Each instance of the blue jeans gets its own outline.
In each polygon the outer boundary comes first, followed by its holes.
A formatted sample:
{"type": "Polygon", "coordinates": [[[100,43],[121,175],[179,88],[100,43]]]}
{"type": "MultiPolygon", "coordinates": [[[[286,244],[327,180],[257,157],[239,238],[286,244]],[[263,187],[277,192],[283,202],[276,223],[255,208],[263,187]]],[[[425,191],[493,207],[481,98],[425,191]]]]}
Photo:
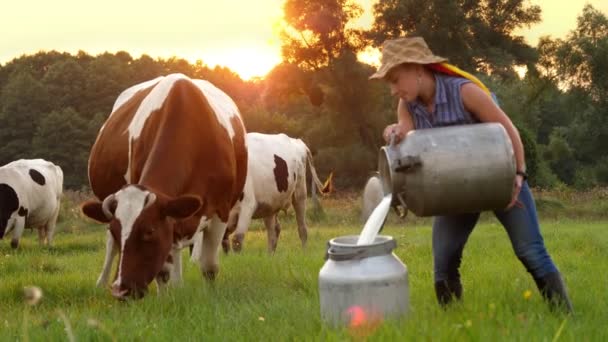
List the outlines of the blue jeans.
{"type": "MultiPolygon", "coordinates": [[[[548,274],[558,271],[547,251],[540,231],[535,204],[530,189],[525,181],[518,198],[522,205],[517,204],[508,210],[498,210],[493,212],[507,232],[516,255],[534,278],[541,278],[548,274]]],[[[461,263],[462,253],[467,240],[478,220],[480,213],[468,213],[459,215],[443,216],[436,216],[434,220],[432,239],[434,266],[434,276],[435,282],[447,280],[460,280],[459,267],[461,263]]]]}

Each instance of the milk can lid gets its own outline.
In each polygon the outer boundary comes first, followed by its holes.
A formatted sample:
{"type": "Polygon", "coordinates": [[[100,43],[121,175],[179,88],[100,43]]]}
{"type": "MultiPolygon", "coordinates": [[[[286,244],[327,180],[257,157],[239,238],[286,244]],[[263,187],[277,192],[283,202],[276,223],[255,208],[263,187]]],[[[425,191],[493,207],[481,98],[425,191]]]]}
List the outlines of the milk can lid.
{"type": "Polygon", "coordinates": [[[397,245],[396,241],[393,237],[381,235],[377,236],[372,244],[364,245],[356,245],[359,235],[351,235],[334,238],[330,240],[327,245],[327,249],[325,259],[331,259],[337,261],[356,260],[375,256],[384,255],[391,253],[397,245]]]}

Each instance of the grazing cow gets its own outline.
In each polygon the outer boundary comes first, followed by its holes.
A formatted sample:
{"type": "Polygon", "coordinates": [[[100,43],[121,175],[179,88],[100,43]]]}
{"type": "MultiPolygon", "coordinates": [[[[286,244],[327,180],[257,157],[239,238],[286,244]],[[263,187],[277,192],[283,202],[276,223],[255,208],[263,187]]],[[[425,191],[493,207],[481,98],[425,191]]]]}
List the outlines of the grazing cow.
{"type": "Polygon", "coordinates": [[[11,248],[17,248],[25,227],[38,228],[40,245],[51,245],[59,211],[63,185],[63,173],[60,167],[50,162],[40,159],[25,160],[21,159],[0,167],[0,239],[12,230],[13,234],[11,248]]]}
{"type": "Polygon", "coordinates": [[[97,282],[98,286],[106,285],[114,256],[120,252],[116,277],[111,288],[112,295],[118,299],[141,298],[152,280],[156,280],[161,292],[170,279],[174,283],[181,282],[181,248],[190,241],[196,232],[203,229],[200,268],[206,278],[213,279],[219,270],[218,253],[231,209],[243,191],[247,170],[247,151],[245,143],[245,131],[237,106],[227,95],[207,81],[191,79],[181,74],[173,74],[139,84],[124,91],[118,98],[111,114],[101,129],[91,151],[89,162],[89,182],[97,200],[85,202],[82,207],[84,214],[100,222],[109,223],[106,242],[106,255],[102,271],[97,282]]]}
{"type": "MultiPolygon", "coordinates": [[[[302,140],[291,138],[284,134],[271,135],[256,133],[247,133],[248,161],[248,172],[243,195],[231,211],[227,229],[222,242],[222,247],[227,254],[230,249],[229,235],[236,231],[232,241],[232,247],[237,252],[241,250],[244,236],[252,219],[264,218],[268,239],[268,251],[272,253],[276,248],[281,228],[277,215],[280,210],[287,209],[290,205],[294,206],[298,228],[298,232],[302,245],[305,246],[307,239],[307,229],[305,218],[307,192],[306,181],[306,168],[308,163],[313,180],[319,189],[324,188],[317,176],[310,151],[302,140]]],[[[199,246],[195,244],[193,252],[195,262],[200,251],[199,246]]]]}

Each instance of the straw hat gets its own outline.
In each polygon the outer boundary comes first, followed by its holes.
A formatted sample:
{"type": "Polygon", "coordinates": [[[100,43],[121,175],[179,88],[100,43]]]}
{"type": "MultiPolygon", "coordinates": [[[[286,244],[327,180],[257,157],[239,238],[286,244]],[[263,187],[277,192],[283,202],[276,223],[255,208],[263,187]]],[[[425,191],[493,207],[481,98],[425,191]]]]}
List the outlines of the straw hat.
{"type": "Polygon", "coordinates": [[[428,64],[445,62],[447,59],[433,54],[422,37],[415,37],[407,38],[388,39],[383,43],[381,64],[376,73],[369,77],[369,79],[381,79],[394,67],[404,63],[428,64]]]}

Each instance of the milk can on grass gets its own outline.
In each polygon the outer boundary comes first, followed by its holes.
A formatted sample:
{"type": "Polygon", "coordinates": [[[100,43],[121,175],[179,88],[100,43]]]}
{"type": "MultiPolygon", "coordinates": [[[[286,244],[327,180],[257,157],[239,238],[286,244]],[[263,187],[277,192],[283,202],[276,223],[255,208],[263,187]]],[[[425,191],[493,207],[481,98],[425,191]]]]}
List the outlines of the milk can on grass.
{"type": "Polygon", "coordinates": [[[352,235],[335,238],[329,241],[326,257],[326,261],[319,274],[319,287],[321,316],[322,320],[332,326],[346,326],[352,323],[355,314],[368,320],[381,320],[389,318],[398,318],[407,313],[409,304],[408,272],[406,267],[393,252],[396,247],[396,242],[391,236],[378,235],[372,244],[364,245],[357,245],[358,235],[352,235]]]}

